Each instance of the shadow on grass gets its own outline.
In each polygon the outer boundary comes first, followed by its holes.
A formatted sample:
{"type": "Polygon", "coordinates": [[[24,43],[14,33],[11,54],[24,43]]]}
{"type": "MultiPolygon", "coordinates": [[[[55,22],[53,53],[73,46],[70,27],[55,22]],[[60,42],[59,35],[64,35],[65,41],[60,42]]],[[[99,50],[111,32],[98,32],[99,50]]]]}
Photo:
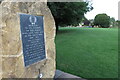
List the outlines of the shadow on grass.
{"type": "Polygon", "coordinates": [[[59,34],[67,34],[71,33],[69,34],[75,33],[79,33],[83,34],[87,31],[89,31],[89,30],[81,28],[60,28],[58,32],[56,33],[59,34]]]}
{"type": "Polygon", "coordinates": [[[75,30],[66,29],[64,30],[62,29],[58,31],[58,35],[59,34],[63,33],[61,34],[65,33],[68,33],[75,32],[75,30]]]}

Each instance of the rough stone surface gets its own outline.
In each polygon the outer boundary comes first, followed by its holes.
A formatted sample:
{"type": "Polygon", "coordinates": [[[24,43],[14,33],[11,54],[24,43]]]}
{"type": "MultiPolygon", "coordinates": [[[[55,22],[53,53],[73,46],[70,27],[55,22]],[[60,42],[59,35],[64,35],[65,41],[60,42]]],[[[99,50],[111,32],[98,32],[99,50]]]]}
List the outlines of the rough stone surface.
{"type": "Polygon", "coordinates": [[[2,15],[0,15],[0,19],[2,19],[2,22],[0,22],[0,26],[1,32],[0,30],[1,41],[0,45],[2,45],[2,52],[0,53],[2,61],[2,63],[0,63],[0,68],[2,68],[2,72],[0,69],[0,74],[1,74],[0,78],[34,78],[38,77],[39,71],[38,69],[40,69],[42,74],[43,74],[43,78],[52,78],[54,77],[55,69],[55,46],[54,42],[55,34],[55,25],[53,17],[48,7],[47,6],[47,2],[14,2],[10,2],[7,0],[8,2],[3,2],[0,4],[1,10],[2,15]],[[22,50],[22,45],[20,35],[20,24],[19,13],[23,13],[40,16],[41,15],[45,16],[44,17],[44,28],[46,49],[47,59],[37,63],[29,66],[30,67],[24,67],[23,55],[22,50]]]}

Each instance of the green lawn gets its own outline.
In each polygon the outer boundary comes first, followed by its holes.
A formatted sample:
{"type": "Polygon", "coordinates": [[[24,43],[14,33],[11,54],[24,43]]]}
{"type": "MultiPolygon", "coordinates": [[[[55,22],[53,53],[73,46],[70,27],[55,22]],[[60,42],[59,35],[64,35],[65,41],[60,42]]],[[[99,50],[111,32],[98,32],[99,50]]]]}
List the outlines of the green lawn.
{"type": "Polygon", "coordinates": [[[56,53],[57,69],[59,69],[66,72],[79,76],[85,78],[117,78],[118,76],[118,29],[108,28],[60,28],[60,30],[57,35],[56,38],[56,48],[57,52],[56,53]]]}

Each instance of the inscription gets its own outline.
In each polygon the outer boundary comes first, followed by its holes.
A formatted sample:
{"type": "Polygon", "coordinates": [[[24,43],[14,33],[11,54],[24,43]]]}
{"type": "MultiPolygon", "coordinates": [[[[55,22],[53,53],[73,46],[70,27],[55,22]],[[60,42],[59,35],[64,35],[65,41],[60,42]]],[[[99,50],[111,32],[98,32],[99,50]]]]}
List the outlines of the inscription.
{"type": "Polygon", "coordinates": [[[42,60],[46,58],[45,52],[45,48],[44,35],[43,19],[43,16],[36,16],[24,14],[20,14],[20,24],[22,40],[23,51],[24,59],[25,66],[28,66],[32,64],[42,60]]]}

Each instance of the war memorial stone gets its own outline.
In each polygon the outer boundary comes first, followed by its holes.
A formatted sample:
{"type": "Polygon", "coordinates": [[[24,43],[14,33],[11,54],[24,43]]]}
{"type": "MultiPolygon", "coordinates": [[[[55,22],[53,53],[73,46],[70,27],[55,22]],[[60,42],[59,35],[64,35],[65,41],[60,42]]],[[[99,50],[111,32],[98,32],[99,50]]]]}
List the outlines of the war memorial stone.
{"type": "Polygon", "coordinates": [[[43,16],[36,16],[24,14],[20,14],[20,20],[21,30],[22,42],[23,48],[24,60],[25,66],[29,66],[29,65],[37,62],[42,60],[46,58],[45,49],[44,34],[43,16]]]}
{"type": "Polygon", "coordinates": [[[47,6],[47,2],[48,1],[44,0],[41,2],[32,0],[32,2],[24,2],[25,0],[22,2],[13,2],[13,0],[3,0],[0,4],[0,13],[1,11],[0,20],[1,18],[0,25],[0,37],[2,41],[0,41],[1,50],[2,50],[0,54],[0,78],[36,78],[40,75],[42,75],[42,78],[53,78],[55,74],[56,67],[55,60],[55,45],[54,41],[55,37],[55,23],[52,15],[51,12],[47,6]]]}

